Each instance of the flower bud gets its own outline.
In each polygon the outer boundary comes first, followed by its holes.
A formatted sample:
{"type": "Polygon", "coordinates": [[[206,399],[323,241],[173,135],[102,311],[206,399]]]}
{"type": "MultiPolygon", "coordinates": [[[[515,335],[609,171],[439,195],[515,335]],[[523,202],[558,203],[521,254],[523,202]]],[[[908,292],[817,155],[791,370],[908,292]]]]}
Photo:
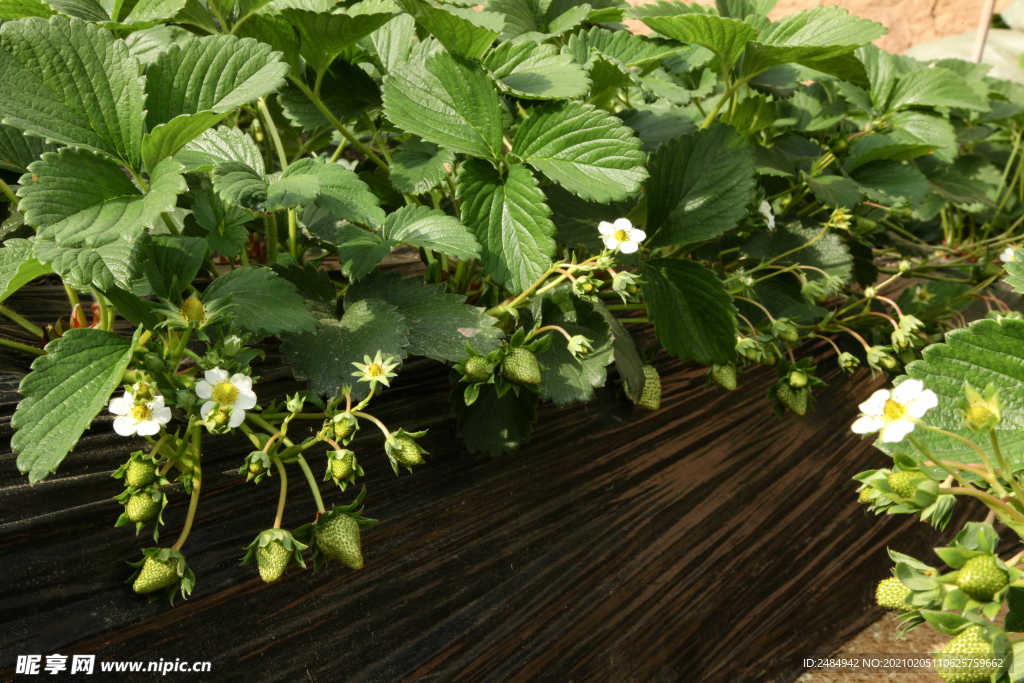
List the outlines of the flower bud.
{"type": "Polygon", "coordinates": [[[985,433],[989,432],[1001,422],[1001,402],[998,389],[991,383],[987,385],[983,395],[969,383],[965,382],[965,397],[958,399],[958,405],[966,427],[972,431],[985,433]]]}

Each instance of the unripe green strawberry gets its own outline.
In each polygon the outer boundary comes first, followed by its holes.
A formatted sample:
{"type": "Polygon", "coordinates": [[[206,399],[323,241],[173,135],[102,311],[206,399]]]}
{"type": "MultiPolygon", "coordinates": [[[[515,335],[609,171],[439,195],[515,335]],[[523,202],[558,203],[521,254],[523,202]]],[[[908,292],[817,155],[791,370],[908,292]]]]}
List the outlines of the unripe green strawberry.
{"type": "Polygon", "coordinates": [[[890,370],[895,370],[898,365],[897,360],[891,356],[885,355],[880,358],[879,362],[885,369],[890,370]]]}
{"type": "Polygon", "coordinates": [[[895,610],[906,610],[911,608],[905,602],[905,598],[909,595],[910,591],[897,577],[890,577],[879,582],[876,591],[876,603],[886,609],[895,610]]]}
{"type": "Polygon", "coordinates": [[[359,527],[357,521],[348,514],[336,513],[320,519],[315,525],[314,530],[318,548],[327,557],[341,562],[350,568],[359,569],[363,567],[363,558],[361,553],[359,527]]]}
{"type": "Polygon", "coordinates": [[[180,315],[182,319],[188,322],[203,322],[206,316],[206,313],[201,301],[196,297],[190,297],[184,301],[180,311],[180,315]]]}
{"type": "Polygon", "coordinates": [[[341,441],[349,438],[355,430],[355,424],[347,420],[341,420],[334,423],[333,427],[336,440],[341,441]]]}
{"type": "Polygon", "coordinates": [[[131,495],[126,505],[126,512],[129,519],[133,522],[147,522],[151,520],[156,516],[160,509],[160,503],[155,501],[150,493],[146,492],[142,492],[131,495]]]}
{"type": "Polygon", "coordinates": [[[230,416],[227,410],[223,408],[208,412],[206,419],[207,421],[211,421],[218,426],[226,425],[229,422],[230,416]]]}
{"type": "Polygon", "coordinates": [[[125,472],[125,478],[126,482],[129,486],[138,488],[150,484],[155,480],[156,472],[156,465],[150,461],[142,461],[132,459],[125,472]]]}
{"type": "Polygon", "coordinates": [[[780,402],[798,416],[802,416],[806,414],[808,406],[808,398],[810,391],[807,387],[794,389],[786,382],[779,381],[776,386],[776,395],[780,402]]]}
{"type": "Polygon", "coordinates": [[[909,471],[903,471],[890,474],[887,478],[887,482],[892,490],[902,498],[909,499],[913,499],[916,488],[910,481],[916,476],[916,473],[909,471]]]}
{"type": "Polygon", "coordinates": [[[133,584],[133,591],[139,594],[148,593],[169,587],[179,580],[177,572],[178,560],[172,557],[165,561],[161,561],[147,556],[139,574],[133,584]]]}
{"type": "Polygon", "coordinates": [[[352,475],[354,471],[354,459],[352,453],[348,453],[341,458],[330,458],[331,475],[334,479],[341,480],[345,479],[352,475]]]}
{"type": "Polygon", "coordinates": [[[995,557],[988,555],[980,555],[969,559],[960,569],[957,576],[957,586],[970,597],[980,602],[988,602],[992,600],[993,596],[1005,587],[1009,582],[1008,573],[997,566],[995,557]]]}
{"type": "Polygon", "coordinates": [[[266,473],[267,471],[262,462],[254,461],[250,461],[248,466],[248,470],[254,477],[259,476],[266,473]]]}
{"type": "Polygon", "coordinates": [[[786,342],[791,343],[796,343],[799,339],[799,332],[793,324],[786,323],[779,332],[779,337],[786,342]]]}
{"type": "Polygon", "coordinates": [[[867,503],[871,502],[870,494],[873,489],[870,487],[865,487],[859,494],[858,498],[858,502],[863,503],[867,503]]]}
{"type": "Polygon", "coordinates": [[[737,387],[736,370],[735,365],[730,363],[725,365],[712,364],[710,373],[713,381],[727,391],[734,391],[737,387]]]}
{"type": "Polygon", "coordinates": [[[463,364],[466,379],[474,383],[486,382],[492,374],[487,359],[483,356],[470,356],[463,364]]]}
{"type": "Polygon", "coordinates": [[[940,656],[936,657],[935,670],[946,683],[987,683],[1000,667],[984,660],[991,659],[992,647],[983,637],[983,627],[975,625],[969,627],[953,638],[942,651],[940,656]]]}
{"type": "Polygon", "coordinates": [[[256,557],[260,576],[267,583],[272,583],[282,578],[293,551],[286,549],[280,541],[273,540],[264,547],[256,547],[256,557]]]}
{"type": "Polygon", "coordinates": [[[541,371],[539,363],[533,353],[521,347],[517,347],[512,349],[507,353],[503,362],[503,374],[505,378],[514,383],[532,385],[539,384],[541,380],[541,371]]]}
{"type": "Polygon", "coordinates": [[[645,385],[640,400],[636,401],[626,382],[622,382],[625,395],[632,401],[638,405],[649,410],[656,410],[660,408],[661,390],[661,386],[660,377],[653,366],[644,364],[643,367],[645,378],[645,385]]]}
{"type": "Polygon", "coordinates": [[[809,380],[806,374],[798,370],[794,370],[789,373],[788,380],[789,384],[795,389],[799,389],[807,386],[809,380]]]}
{"type": "Polygon", "coordinates": [[[409,467],[421,464],[425,462],[414,439],[407,436],[399,436],[394,439],[398,446],[392,449],[391,454],[399,464],[409,467]]]}

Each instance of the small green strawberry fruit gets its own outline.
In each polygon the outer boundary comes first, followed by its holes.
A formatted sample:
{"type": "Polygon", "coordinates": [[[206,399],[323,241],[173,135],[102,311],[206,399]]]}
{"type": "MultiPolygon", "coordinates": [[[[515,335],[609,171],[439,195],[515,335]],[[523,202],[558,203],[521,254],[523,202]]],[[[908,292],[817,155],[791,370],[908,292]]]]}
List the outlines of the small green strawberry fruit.
{"type": "Polygon", "coordinates": [[[984,661],[991,659],[992,645],[983,638],[983,627],[976,625],[967,628],[950,641],[935,660],[935,670],[946,683],[988,683],[992,675],[1001,669],[996,662],[984,661]]]}
{"type": "Polygon", "coordinates": [[[262,462],[256,461],[250,461],[248,465],[248,472],[253,476],[251,477],[256,477],[264,474],[268,471],[262,462]]]}
{"type": "Polygon", "coordinates": [[[807,386],[809,380],[806,374],[798,370],[792,370],[788,376],[788,381],[791,387],[795,389],[799,389],[807,386]]]}
{"type": "Polygon", "coordinates": [[[779,338],[788,343],[796,343],[799,339],[799,333],[795,326],[789,323],[784,323],[779,326],[778,333],[779,338]]]}
{"type": "Polygon", "coordinates": [[[993,596],[1008,585],[1009,579],[1007,572],[998,567],[995,557],[990,555],[980,555],[969,559],[960,569],[957,576],[957,585],[959,589],[973,599],[982,602],[991,602],[993,596]]]}
{"type": "Polygon", "coordinates": [[[517,347],[510,350],[506,355],[502,364],[504,377],[513,383],[531,385],[539,384],[541,380],[541,372],[540,365],[533,353],[521,347],[517,347]]]}
{"type": "Polygon", "coordinates": [[[155,558],[146,556],[140,572],[133,585],[133,592],[140,594],[145,594],[166,588],[174,584],[179,580],[178,570],[179,560],[174,557],[162,561],[155,558]]]}
{"type": "Polygon", "coordinates": [[[128,486],[138,488],[145,486],[153,482],[156,477],[156,465],[152,461],[131,459],[125,472],[125,480],[128,486]]]}
{"type": "Polygon", "coordinates": [[[292,551],[285,548],[281,541],[273,540],[264,547],[256,547],[256,558],[260,576],[267,583],[273,583],[282,577],[292,555],[292,551]]]}
{"type": "Polygon", "coordinates": [[[362,569],[363,563],[360,542],[359,524],[354,517],[343,512],[333,511],[320,517],[313,527],[318,549],[321,553],[330,559],[337,560],[353,569],[362,569]]]}
{"type": "Polygon", "coordinates": [[[150,522],[160,511],[160,503],[154,500],[152,495],[147,490],[130,496],[126,506],[126,512],[128,517],[131,522],[140,523],[150,522]]]}
{"type": "Polygon", "coordinates": [[[472,383],[479,383],[486,382],[492,375],[492,369],[485,356],[472,356],[463,362],[463,366],[465,373],[465,378],[472,383]]]}
{"type": "Polygon", "coordinates": [[[352,453],[347,453],[341,458],[330,458],[331,476],[337,480],[342,480],[346,479],[354,473],[354,457],[352,453]]]}
{"type": "Polygon", "coordinates": [[[873,489],[869,486],[860,491],[858,498],[858,502],[866,504],[872,501],[871,495],[870,495],[873,489]]]}
{"type": "Polygon", "coordinates": [[[645,377],[644,389],[641,396],[640,400],[636,401],[634,396],[629,388],[628,383],[623,382],[623,390],[628,399],[640,406],[649,410],[657,410],[660,408],[661,392],[661,383],[660,378],[654,366],[645,364],[643,370],[645,377]]]}
{"type": "Polygon", "coordinates": [[[913,499],[916,488],[910,481],[918,475],[910,471],[902,471],[890,474],[887,478],[887,482],[890,488],[900,497],[906,499],[913,499]]]}
{"type": "Polygon", "coordinates": [[[876,601],[878,605],[886,609],[893,610],[906,610],[912,608],[905,603],[905,598],[909,595],[910,591],[897,577],[890,577],[879,582],[876,591],[876,601]]]}
{"type": "Polygon", "coordinates": [[[343,413],[335,418],[333,428],[335,440],[344,441],[350,438],[354,433],[358,425],[357,421],[353,416],[343,413]]]}
{"type": "Polygon", "coordinates": [[[206,311],[200,299],[196,297],[190,297],[184,301],[179,313],[181,318],[187,322],[192,322],[201,323],[205,321],[206,317],[206,311]]]}
{"type": "Polygon", "coordinates": [[[732,391],[737,388],[736,367],[731,363],[723,365],[712,364],[710,372],[713,381],[727,391],[732,391]]]}
{"type": "Polygon", "coordinates": [[[805,387],[797,389],[792,388],[789,383],[780,381],[776,386],[776,396],[783,405],[788,408],[796,415],[801,416],[806,414],[808,407],[808,397],[810,393],[809,388],[805,387]]]}
{"type": "Polygon", "coordinates": [[[419,447],[415,440],[408,436],[395,437],[395,446],[391,449],[391,454],[399,464],[409,467],[425,463],[419,447]]]}

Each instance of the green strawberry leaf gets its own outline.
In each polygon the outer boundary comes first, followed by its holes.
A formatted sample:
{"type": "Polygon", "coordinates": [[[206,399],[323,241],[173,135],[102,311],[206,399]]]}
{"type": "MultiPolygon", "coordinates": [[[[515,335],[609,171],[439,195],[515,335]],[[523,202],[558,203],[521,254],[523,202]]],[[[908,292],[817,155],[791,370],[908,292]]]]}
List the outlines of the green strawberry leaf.
{"type": "Polygon", "coordinates": [[[435,251],[464,260],[475,258],[480,256],[480,246],[472,232],[455,218],[447,215],[443,211],[430,209],[422,206],[407,206],[389,215],[383,229],[383,238],[435,251]]]}
{"type": "Polygon", "coordinates": [[[281,88],[285,83],[288,64],[280,61],[281,53],[273,52],[270,46],[248,38],[225,35],[190,39],[182,45],[172,45],[148,67],[146,81],[146,123],[152,131],[158,124],[169,122],[177,116],[205,111],[221,113],[228,112],[281,88]]]}
{"type": "Polygon", "coordinates": [[[621,200],[639,191],[642,182],[647,179],[646,156],[640,149],[640,140],[617,118],[593,106],[574,102],[559,102],[538,107],[520,125],[513,142],[513,153],[581,198],[603,203],[621,200]]]}
{"type": "Polygon", "coordinates": [[[215,279],[203,294],[203,302],[210,302],[230,296],[235,308],[233,319],[240,327],[258,336],[309,333],[316,329],[317,320],[304,304],[304,300],[293,283],[277,275],[273,269],[257,266],[248,266],[230,271],[215,279]]]}
{"type": "Polygon", "coordinates": [[[857,183],[850,179],[839,175],[823,175],[808,178],[807,183],[813,195],[824,205],[835,208],[839,207],[852,208],[861,201],[861,192],[857,183]]]}
{"type": "Polygon", "coordinates": [[[646,263],[642,270],[643,283],[641,289],[658,338],[669,353],[685,361],[692,359],[706,365],[712,363],[725,364],[735,360],[736,327],[736,311],[725,285],[711,270],[696,262],[682,259],[654,259],[646,263]]]}
{"type": "Polygon", "coordinates": [[[0,117],[6,123],[29,133],[57,143],[68,144],[95,152],[135,170],[140,168],[145,106],[144,79],[140,77],[138,60],[130,55],[124,42],[115,39],[109,31],[77,19],[68,20],[53,16],[49,21],[33,18],[5,23],[0,31],[0,81],[5,84],[4,97],[0,98],[0,117]]]}
{"type": "Polygon", "coordinates": [[[149,191],[143,194],[117,165],[87,151],[64,148],[57,153],[49,152],[30,166],[31,173],[22,177],[19,192],[26,222],[38,228],[39,243],[36,248],[36,257],[43,263],[52,262],[55,273],[75,279],[71,286],[86,288],[90,283],[105,289],[115,283],[128,290],[139,265],[140,236],[159,221],[161,212],[174,210],[177,195],[186,190],[181,164],[166,158],[151,173],[149,191]]]}
{"type": "MultiPolygon", "coordinates": [[[[381,95],[379,86],[364,70],[343,60],[336,60],[325,73],[321,86],[320,98],[324,105],[339,122],[345,122],[358,116],[368,109],[381,106],[381,95]]],[[[287,119],[304,131],[310,131],[330,125],[330,121],[316,105],[298,88],[289,88],[278,94],[277,98],[287,119]]]]}
{"type": "Polygon", "coordinates": [[[47,19],[57,12],[41,0],[3,0],[0,4],[0,20],[6,20],[36,17],[47,19]]]}
{"type": "Polygon", "coordinates": [[[150,331],[157,332],[160,321],[153,311],[153,303],[143,299],[130,292],[124,290],[114,285],[103,292],[106,297],[117,310],[118,314],[134,324],[141,325],[150,331]]]}
{"type": "Polygon", "coordinates": [[[300,53],[308,66],[314,69],[319,77],[345,49],[375,31],[393,18],[394,14],[368,14],[353,16],[328,12],[314,12],[297,9],[286,9],[281,13],[298,31],[300,38],[300,53]]]}
{"type": "MultiPolygon", "coordinates": [[[[743,258],[760,259],[770,259],[782,254],[790,254],[793,258],[779,262],[795,262],[820,269],[833,276],[841,278],[844,283],[850,281],[853,265],[853,259],[843,239],[830,230],[819,236],[823,229],[817,222],[804,227],[799,221],[784,222],[780,219],[779,224],[774,232],[759,232],[754,234],[744,242],[740,249],[740,253],[743,258]]],[[[814,271],[806,271],[805,276],[811,279],[822,278],[821,274],[814,271]]]]}
{"type": "Polygon", "coordinates": [[[413,138],[402,144],[392,155],[393,163],[391,167],[390,180],[393,187],[401,193],[416,195],[430,191],[442,183],[454,168],[455,156],[451,151],[428,142],[413,138]]]}
{"type": "Polygon", "coordinates": [[[397,244],[395,240],[384,240],[379,233],[349,224],[343,224],[332,229],[329,240],[336,247],[343,273],[353,281],[360,280],[374,270],[379,263],[388,255],[397,244]]]}
{"type": "Polygon", "coordinates": [[[252,38],[262,44],[271,46],[275,50],[282,54],[284,62],[288,64],[292,75],[296,76],[302,74],[302,62],[300,56],[300,48],[298,35],[291,23],[284,17],[280,15],[264,14],[254,14],[243,22],[239,21],[234,28],[234,34],[241,38],[252,38]]]}
{"type": "Polygon", "coordinates": [[[409,55],[415,43],[415,20],[409,14],[401,14],[372,34],[369,39],[383,68],[381,74],[387,74],[394,70],[398,65],[408,60],[409,55]]]}
{"type": "Polygon", "coordinates": [[[746,215],[747,207],[753,198],[755,183],[754,155],[751,146],[726,125],[717,123],[711,127],[672,139],[661,145],[651,157],[649,167],[651,176],[646,186],[648,209],[649,246],[694,243],[714,238],[735,227],[738,221],[746,215]]]}
{"type": "Polygon", "coordinates": [[[512,164],[504,178],[489,162],[476,159],[464,162],[459,173],[457,196],[462,202],[462,214],[465,224],[473,232],[481,246],[481,263],[485,272],[512,291],[521,292],[546,272],[555,253],[555,228],[549,217],[551,212],[544,202],[544,196],[530,170],[521,164],[512,164]]]}
{"type": "Polygon", "coordinates": [[[227,116],[229,112],[218,112],[205,111],[190,115],[186,114],[175,117],[168,122],[157,126],[143,136],[142,151],[143,161],[147,169],[155,168],[158,163],[164,159],[174,155],[189,142],[218,123],[227,116]]]}
{"type": "Polygon", "coordinates": [[[866,195],[874,201],[890,205],[898,201],[903,201],[912,205],[920,204],[929,193],[928,180],[920,171],[910,165],[885,160],[881,160],[861,166],[851,173],[852,178],[866,195]]]}
{"type": "Polygon", "coordinates": [[[577,401],[585,402],[593,398],[593,388],[605,385],[607,378],[605,367],[613,361],[612,337],[608,322],[594,304],[576,297],[570,284],[563,283],[541,296],[532,300],[529,309],[534,322],[562,327],[570,336],[581,335],[590,340],[593,350],[583,358],[577,358],[568,348],[568,340],[558,331],[551,332],[552,342],[549,348],[537,353],[537,359],[547,370],[543,372],[540,387],[543,398],[552,400],[556,405],[563,406],[577,401]]]}
{"type": "Polygon", "coordinates": [[[16,430],[11,442],[12,451],[18,452],[17,468],[28,475],[30,484],[38,483],[54,472],[104,406],[119,383],[130,359],[133,340],[105,331],[90,329],[72,329],[46,347],[48,354],[33,361],[32,370],[21,383],[19,390],[24,397],[10,421],[16,430]]]}
{"type": "MultiPolygon", "coordinates": [[[[352,222],[377,227],[385,221],[385,213],[379,206],[379,200],[357,174],[337,164],[318,163],[309,171],[319,180],[320,193],[315,202],[317,206],[327,209],[339,218],[352,222]]],[[[289,167],[288,171],[292,171],[298,164],[289,167]]]]}
{"type": "Polygon", "coordinates": [[[52,271],[51,267],[42,265],[32,256],[33,246],[32,241],[25,239],[10,239],[5,241],[0,249],[0,303],[22,287],[35,279],[52,271]]]}
{"type": "Polygon", "coordinates": [[[236,257],[241,254],[250,236],[246,224],[251,218],[251,214],[240,208],[226,203],[217,196],[212,187],[208,186],[195,193],[195,202],[192,209],[196,225],[201,231],[189,233],[186,227],[186,234],[204,238],[212,251],[228,257],[236,257]]]}
{"type": "Polygon", "coordinates": [[[963,77],[952,71],[939,67],[914,70],[898,79],[886,105],[886,111],[895,111],[909,107],[919,106],[936,107],[952,107],[977,111],[986,111],[990,109],[985,99],[975,92],[963,77]]]}
{"type": "Polygon", "coordinates": [[[602,315],[608,324],[612,339],[612,350],[615,364],[620,376],[632,395],[638,399],[643,396],[643,392],[646,382],[646,378],[643,368],[643,363],[637,350],[634,341],[620,321],[608,310],[604,303],[600,301],[594,304],[594,309],[602,315]]]}
{"type": "Polygon", "coordinates": [[[758,32],[754,27],[739,20],[717,16],[707,13],[708,9],[694,4],[658,2],[634,7],[630,13],[632,17],[639,19],[657,33],[677,41],[699,45],[712,51],[726,67],[731,67],[743,53],[747,42],[758,37],[758,32]]]}
{"type": "Polygon", "coordinates": [[[206,241],[200,238],[169,235],[160,235],[152,237],[148,257],[144,265],[144,272],[154,294],[158,297],[170,300],[178,297],[194,279],[200,268],[206,255],[207,245],[206,241]]]}
{"type": "Polygon", "coordinates": [[[53,152],[59,150],[57,145],[47,143],[41,138],[26,135],[18,129],[8,125],[0,124],[0,168],[14,172],[21,173],[27,172],[28,165],[40,158],[44,152],[53,152]]]}
{"type": "Polygon", "coordinates": [[[103,26],[111,30],[126,29],[136,30],[145,29],[173,18],[185,6],[186,0],[138,0],[133,5],[129,2],[115,2],[114,8],[110,22],[103,22],[103,26]],[[126,6],[131,8],[123,18],[121,12],[126,6]]]}
{"type": "Polygon", "coordinates": [[[205,131],[183,146],[174,156],[175,160],[184,165],[186,172],[210,171],[219,164],[226,162],[240,162],[254,170],[262,178],[265,174],[263,156],[258,146],[248,134],[237,128],[224,126],[205,131]]]}
{"type": "Polygon", "coordinates": [[[589,67],[592,62],[592,50],[629,68],[636,67],[645,67],[686,51],[688,47],[682,43],[633,34],[627,31],[613,31],[600,27],[594,27],[587,31],[571,34],[565,50],[579,64],[589,67]]]}
{"type": "Polygon", "coordinates": [[[497,91],[488,73],[480,66],[457,55],[443,52],[430,55],[424,62],[405,62],[384,78],[383,95],[385,116],[396,126],[453,151],[486,158],[499,158],[502,146],[502,110],[497,91]]]}
{"type": "Polygon", "coordinates": [[[437,5],[425,0],[396,0],[396,2],[447,49],[471,59],[479,59],[502,31],[503,24],[501,18],[492,14],[479,13],[470,8],[461,8],[448,5],[437,5]]]}
{"type": "Polygon", "coordinates": [[[353,362],[364,362],[364,356],[374,357],[378,351],[399,361],[406,356],[405,348],[409,343],[404,319],[392,305],[378,299],[363,299],[346,308],[340,320],[336,314],[335,289],[324,270],[318,271],[309,266],[303,271],[294,266],[282,271],[282,276],[297,284],[306,299],[306,303],[319,321],[315,331],[299,335],[285,334],[282,352],[285,361],[291,363],[296,379],[308,381],[310,390],[326,396],[339,396],[342,385],[353,385],[352,394],[357,400],[366,397],[369,389],[368,383],[355,381],[353,362]]]}
{"type": "Polygon", "coordinates": [[[556,99],[580,97],[590,92],[591,82],[585,70],[575,63],[570,55],[559,52],[554,46],[545,44],[540,45],[525,41],[520,43],[504,42],[487,54],[482,61],[504,93],[525,99],[556,99]]]}
{"type": "Polygon", "coordinates": [[[467,407],[465,403],[465,384],[460,382],[458,373],[453,373],[450,380],[454,386],[449,398],[452,405],[452,415],[457,418],[458,432],[464,439],[467,450],[471,453],[484,452],[495,458],[517,451],[522,444],[528,442],[536,417],[536,412],[539,396],[531,391],[507,392],[499,398],[494,385],[486,384],[481,386],[475,401],[467,407]]]}

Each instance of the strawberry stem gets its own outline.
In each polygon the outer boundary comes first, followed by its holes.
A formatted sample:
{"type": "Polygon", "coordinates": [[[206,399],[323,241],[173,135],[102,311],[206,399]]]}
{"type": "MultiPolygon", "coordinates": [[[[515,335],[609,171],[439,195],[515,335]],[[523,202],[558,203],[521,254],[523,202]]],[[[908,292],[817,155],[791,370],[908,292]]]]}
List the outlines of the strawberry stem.
{"type": "Polygon", "coordinates": [[[384,435],[386,439],[391,439],[391,434],[380,420],[369,414],[353,410],[352,415],[370,420],[372,422],[377,426],[384,435]]]}
{"type": "Polygon", "coordinates": [[[276,515],[273,528],[278,529],[281,527],[287,492],[287,478],[286,471],[283,464],[279,458],[274,458],[273,460],[279,472],[280,478],[280,492],[276,515]]]}
{"type": "MultiPolygon", "coordinates": [[[[325,513],[325,508],[318,486],[308,465],[300,453],[297,457],[298,463],[304,474],[313,494],[319,513],[325,513]]],[[[338,444],[334,444],[336,448],[338,444]]]]}
{"type": "Polygon", "coordinates": [[[196,463],[193,469],[192,494],[184,526],[180,535],[173,547],[174,550],[180,550],[190,532],[197,508],[202,482],[200,459],[201,430],[199,425],[195,425],[192,431],[192,442],[196,455],[196,463]]]}

